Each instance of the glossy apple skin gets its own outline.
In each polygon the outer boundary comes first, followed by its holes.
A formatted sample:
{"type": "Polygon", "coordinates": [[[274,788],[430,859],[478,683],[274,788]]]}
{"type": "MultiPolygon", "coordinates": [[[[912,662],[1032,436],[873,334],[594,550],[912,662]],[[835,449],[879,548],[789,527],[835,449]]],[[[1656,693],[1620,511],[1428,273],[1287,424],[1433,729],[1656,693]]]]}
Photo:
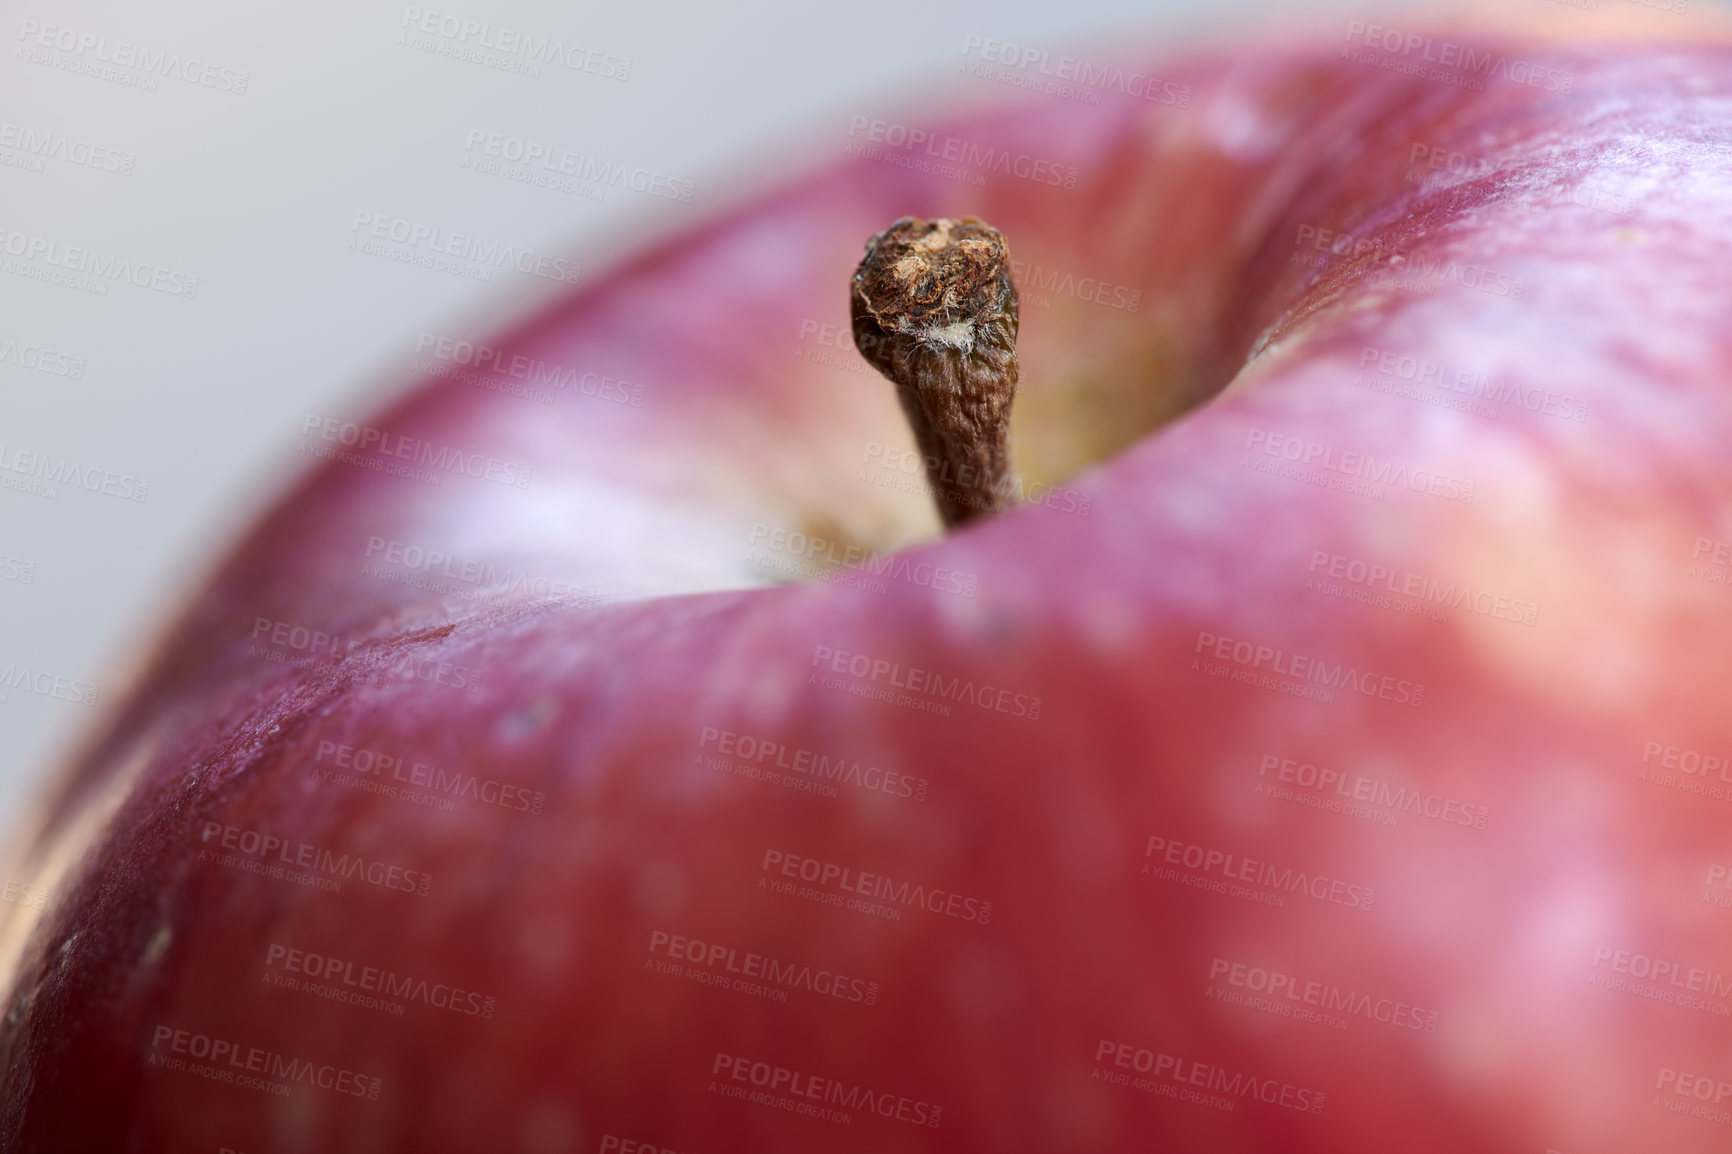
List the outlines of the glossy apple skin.
{"type": "MultiPolygon", "coordinates": [[[[493,344],[645,384],[642,408],[568,394],[549,407],[453,381],[428,381],[367,426],[535,466],[528,488],[452,477],[434,487],[339,462],[315,470],[231,556],[51,803],[18,868],[57,889],[41,918],[7,909],[23,944],[3,1036],[5,1149],[608,1151],[628,1140],[671,1151],[1721,1151],[1727,1127],[1687,1111],[1732,1078],[1731,998],[1676,999],[1732,970],[1732,913],[1718,905],[1732,788],[1678,751],[1728,752],[1726,590],[1695,572],[1732,533],[1732,359],[1722,293],[1732,254],[1725,49],[1507,49],[1571,77],[1569,94],[1499,81],[1478,93],[1319,52],[1195,64],[1192,106],[1034,104],[935,130],[1078,167],[1075,189],[992,177],[984,187],[855,158],[654,250],[493,344]],[[820,581],[769,588],[743,559],[759,524],[903,541],[932,525],[918,498],[857,480],[867,442],[908,443],[883,382],[801,356],[803,322],[841,324],[860,240],[896,216],[973,213],[998,224],[1027,261],[1141,289],[1137,313],[1066,298],[1023,314],[1030,412],[1063,412],[1074,380],[1161,364],[1169,409],[1226,392],[1074,482],[1089,512],[1030,505],[905,556],[979,578],[973,597],[891,577],[884,593],[820,581]],[[371,539],[410,543],[606,594],[440,596],[364,573],[371,539]],[[711,767],[726,733],[898,774],[895,789],[841,783],[830,797],[711,767]],[[1339,559],[1489,594],[1436,620],[1317,587],[1339,559]],[[1481,397],[1493,417],[1399,394],[1403,355],[1556,395],[1536,407],[1481,397]],[[409,981],[402,1015],[278,986],[290,948],[338,958],[333,987],[373,966],[409,981]],[[925,888],[933,909],[887,900],[897,918],[847,908],[842,877],[778,893],[800,858],[925,888]],[[787,1001],[705,982],[751,955],[843,976],[847,997],[781,983],[787,1001]],[[231,1043],[217,1069],[311,1071],[284,1096],[200,1076],[173,1031],[231,1043]],[[846,1126],[750,1099],[754,1061],[777,1092],[856,1095],[846,1126]],[[299,667],[269,659],[276,622],[333,636],[338,657],[299,667]],[[1409,180],[1414,143],[1493,162],[1441,184],[1409,180]],[[1345,453],[1443,475],[1365,496],[1345,453]],[[368,864],[334,893],[261,871],[284,857],[329,880],[345,853],[368,864]],[[343,746],[395,759],[358,775],[395,797],[327,781],[343,746]],[[435,772],[476,775],[445,811],[405,792],[435,772]],[[1254,678],[1316,688],[1319,665],[1370,677],[1324,702],[1254,678]],[[1242,1004],[1253,967],[1292,978],[1273,1012],[1242,1004]],[[1369,996],[1321,1023],[1294,1013],[1328,988],[1369,996]],[[1641,958],[1673,963],[1650,998],[1621,987],[1641,958]],[[662,973],[673,934],[707,943],[702,963],[662,973]],[[490,1015],[434,1006],[436,985],[492,1000],[490,1015]],[[1394,809],[1379,785],[1417,791],[1421,811],[1394,809]],[[284,839],[270,854],[244,852],[248,832],[284,839]],[[1279,473],[1293,444],[1312,483],[1279,473]],[[1322,232],[1353,238],[1317,263],[1322,232]]],[[[1073,414],[1072,440],[1107,435],[1073,414]]]]}

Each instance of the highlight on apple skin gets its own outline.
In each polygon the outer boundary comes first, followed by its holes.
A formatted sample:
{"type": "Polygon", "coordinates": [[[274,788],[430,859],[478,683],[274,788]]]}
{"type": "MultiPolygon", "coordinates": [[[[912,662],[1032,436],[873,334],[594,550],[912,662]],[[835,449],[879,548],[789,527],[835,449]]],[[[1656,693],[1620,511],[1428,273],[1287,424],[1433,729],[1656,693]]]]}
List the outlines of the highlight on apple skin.
{"type": "Polygon", "coordinates": [[[1655,48],[1438,37],[1417,53],[1368,42],[1160,62],[1186,102],[1017,100],[984,112],[857,125],[848,157],[645,252],[511,331],[426,352],[455,366],[367,416],[309,415],[303,441],[324,458],[232,549],[14,851],[46,907],[1,906],[10,991],[0,1037],[0,1148],[22,1151],[866,1151],[1701,1152],[1725,1150],[1732,1121],[1732,715],[1725,709],[1732,477],[1726,270],[1732,267],[1732,52],[1718,43],[1655,48]],[[847,288],[865,241],[900,218],[987,220],[1005,236],[1021,303],[1009,506],[940,537],[930,477],[890,387],[852,348],[847,288]],[[528,404],[508,387],[525,365],[599,384],[528,404]]]}

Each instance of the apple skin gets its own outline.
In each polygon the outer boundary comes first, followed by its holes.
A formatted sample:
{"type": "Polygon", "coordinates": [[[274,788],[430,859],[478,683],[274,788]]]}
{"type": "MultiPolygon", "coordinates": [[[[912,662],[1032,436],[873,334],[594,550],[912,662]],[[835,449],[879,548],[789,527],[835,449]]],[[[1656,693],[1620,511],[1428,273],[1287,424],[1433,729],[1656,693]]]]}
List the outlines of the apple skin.
{"type": "MultiPolygon", "coordinates": [[[[1732,56],[1720,48],[1507,50],[1572,76],[1570,94],[1499,82],[1478,93],[1315,52],[1194,63],[1193,107],[1028,105],[936,130],[1077,166],[1075,189],[993,178],[982,188],[863,157],[804,180],[645,255],[491,344],[645,384],[642,408],[565,395],[551,408],[451,380],[427,381],[366,426],[535,467],[529,488],[451,477],[434,487],[335,461],[314,470],[235,551],[167,639],[136,691],[53,793],[16,869],[56,891],[47,911],[5,910],[15,969],[1,1041],[6,1150],[473,1150],[870,1151],[1721,1151],[1724,1123],[1688,1112],[1732,1079],[1728,999],[1676,993],[1725,980],[1732,921],[1710,884],[1732,853],[1717,778],[1675,751],[1727,752],[1725,590],[1691,571],[1732,535],[1728,342],[1718,293],[1732,254],[1726,119],[1732,56]],[[1023,315],[1027,412],[1067,413],[1093,373],[1161,371],[1162,416],[1223,393],[1075,482],[1089,515],[1033,504],[905,555],[979,578],[973,598],[892,577],[884,593],[819,581],[768,588],[742,558],[758,525],[820,525],[863,542],[911,540],[933,524],[914,496],[858,482],[863,441],[905,445],[887,384],[793,355],[805,320],[846,325],[846,279],[864,237],[902,213],[988,218],[1028,261],[1140,289],[1137,314],[1063,297],[1023,315]],[[373,538],[485,561],[602,594],[441,596],[362,572],[373,538]],[[871,1003],[797,987],[783,1001],[659,971],[658,932],[731,949],[706,975],[750,953],[877,985],[871,1003]],[[921,800],[845,782],[831,798],[708,767],[726,732],[923,781],[921,800]],[[1585,420],[1489,399],[1490,417],[1395,393],[1404,355],[1586,403],[1585,420]],[[1491,594],[1436,621],[1313,587],[1340,557],[1491,594]],[[290,948],[409,978],[402,1015],[275,986],[290,948]],[[752,1063],[888,1095],[841,1126],[750,1100],[752,1063]],[[1371,997],[1342,1027],[1232,1003],[1251,967],[1371,997]],[[839,879],[778,893],[801,858],[939,891],[938,911],[888,900],[897,919],[847,908],[839,879]],[[1444,475],[1372,497],[1346,490],[1348,452],[1444,475]],[[1322,702],[1257,682],[1318,666],[1377,675],[1322,702]],[[1408,179],[1415,142],[1500,164],[1431,186],[1408,179]],[[232,1044],[215,1068],[295,1082],[286,1097],[200,1075],[197,1036],[232,1044]],[[340,639],[314,664],[269,660],[277,622],[340,639]],[[360,776],[396,797],[321,780],[345,746],[395,759],[360,776]],[[476,776],[445,811],[403,791],[436,771],[476,776]],[[1640,958],[1678,962],[1648,998],[1623,987],[1640,958]],[[1434,816],[1376,803],[1378,783],[1439,800],[1434,816]],[[419,982],[492,1000],[491,1016],[437,1005],[419,982]],[[362,861],[336,892],[263,871],[273,863],[325,880],[362,861]],[[1349,795],[1304,787],[1305,765],[1336,774],[1349,795]],[[1500,598],[1539,606],[1535,625],[1498,618],[1500,598]],[[1262,866],[1306,875],[1305,892],[1270,884],[1262,866]],[[1315,249],[1322,232],[1352,237],[1341,255],[1315,249]]],[[[1112,434],[1111,419],[1074,411],[1064,428],[1019,432],[1034,459],[1061,461],[1112,434]]]]}

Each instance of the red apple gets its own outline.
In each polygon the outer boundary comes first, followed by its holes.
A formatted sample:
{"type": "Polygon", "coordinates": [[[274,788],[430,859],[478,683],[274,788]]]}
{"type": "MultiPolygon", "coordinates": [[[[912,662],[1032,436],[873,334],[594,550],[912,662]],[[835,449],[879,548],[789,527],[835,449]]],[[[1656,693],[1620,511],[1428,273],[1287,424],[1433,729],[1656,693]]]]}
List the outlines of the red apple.
{"type": "Polygon", "coordinates": [[[186,610],[126,702],[54,791],[9,875],[55,895],[44,911],[9,905],[2,1148],[21,1151],[856,1151],[1711,1152],[1732,1142],[1732,718],[1725,709],[1732,416],[1723,286],[1732,263],[1732,54],[1722,47],[1552,46],[1360,28],[1342,44],[1152,69],[1189,101],[1028,102],[955,121],[855,124],[848,159],[643,254],[483,350],[429,347],[452,371],[354,424],[310,414],[303,449],[331,455],[273,509],[186,610]],[[847,282],[865,238],[901,215],[984,217],[1008,236],[1024,298],[1014,447],[1023,507],[897,553],[936,529],[891,389],[848,349],[847,282]],[[828,579],[777,584],[776,568],[810,564],[828,579]]]}

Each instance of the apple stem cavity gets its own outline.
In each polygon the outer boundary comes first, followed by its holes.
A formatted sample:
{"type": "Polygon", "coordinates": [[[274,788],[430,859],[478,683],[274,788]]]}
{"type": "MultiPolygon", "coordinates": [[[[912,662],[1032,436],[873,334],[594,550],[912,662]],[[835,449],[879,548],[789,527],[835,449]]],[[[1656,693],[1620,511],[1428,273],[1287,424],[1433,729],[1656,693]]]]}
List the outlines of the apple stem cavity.
{"type": "Polygon", "coordinates": [[[1018,297],[1011,278],[1007,244],[1001,232],[975,218],[923,220],[905,216],[867,242],[865,255],[853,276],[851,296],[852,325],[856,344],[864,358],[894,383],[922,455],[941,518],[948,530],[1005,508],[1009,474],[1008,425],[1017,382],[1018,297]]]}

